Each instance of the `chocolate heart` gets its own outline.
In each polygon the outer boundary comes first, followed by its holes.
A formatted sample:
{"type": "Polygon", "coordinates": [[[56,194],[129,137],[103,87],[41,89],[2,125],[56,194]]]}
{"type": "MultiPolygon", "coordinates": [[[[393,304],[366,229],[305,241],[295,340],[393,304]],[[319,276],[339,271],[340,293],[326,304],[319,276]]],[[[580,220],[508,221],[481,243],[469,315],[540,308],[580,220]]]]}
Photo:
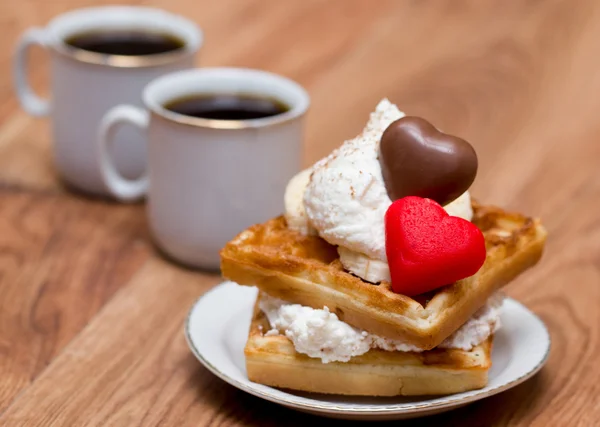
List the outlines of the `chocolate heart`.
{"type": "Polygon", "coordinates": [[[387,192],[392,201],[408,196],[417,196],[434,200],[443,206],[453,201],[466,191],[474,181],[477,171],[478,161],[474,148],[466,141],[460,138],[442,133],[427,121],[421,118],[408,116],[391,123],[383,133],[380,144],[379,160],[387,192]]]}

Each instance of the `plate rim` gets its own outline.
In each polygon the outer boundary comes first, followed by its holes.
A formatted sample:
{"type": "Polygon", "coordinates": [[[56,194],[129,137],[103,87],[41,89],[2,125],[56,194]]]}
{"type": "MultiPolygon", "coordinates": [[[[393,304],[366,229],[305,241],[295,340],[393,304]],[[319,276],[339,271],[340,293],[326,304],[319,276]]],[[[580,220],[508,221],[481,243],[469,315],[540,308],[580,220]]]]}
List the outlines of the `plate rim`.
{"type": "Polygon", "coordinates": [[[478,400],[498,394],[515,386],[536,375],[547,362],[552,346],[552,340],[547,327],[540,317],[520,302],[508,296],[505,298],[528,312],[540,323],[546,335],[548,345],[542,358],[531,370],[509,382],[490,389],[484,389],[477,390],[469,396],[451,398],[450,394],[447,400],[435,402],[428,402],[377,407],[371,406],[353,407],[348,404],[340,406],[334,404],[324,405],[317,403],[305,403],[278,396],[253,388],[222,372],[203,356],[194,343],[191,337],[190,318],[204,298],[218,289],[229,284],[236,284],[233,282],[223,282],[206,292],[196,300],[190,309],[186,317],[184,327],[185,338],[189,348],[196,358],[213,374],[227,383],[243,391],[260,398],[289,407],[307,411],[326,413],[357,415],[386,415],[425,412],[471,403],[478,400]]]}

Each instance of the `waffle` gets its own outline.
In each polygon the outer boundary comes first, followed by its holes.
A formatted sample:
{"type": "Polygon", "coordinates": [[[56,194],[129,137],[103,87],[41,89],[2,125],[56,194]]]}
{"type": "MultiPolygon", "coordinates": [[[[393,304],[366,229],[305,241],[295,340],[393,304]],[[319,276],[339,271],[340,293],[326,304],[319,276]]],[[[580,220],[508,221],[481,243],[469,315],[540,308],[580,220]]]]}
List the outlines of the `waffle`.
{"type": "Polygon", "coordinates": [[[486,261],[477,274],[426,294],[412,298],[392,292],[390,283],[371,284],[345,271],[340,263],[336,248],[317,236],[304,236],[287,228],[284,217],[278,217],[260,225],[253,226],[240,234],[225,246],[221,252],[221,267],[224,277],[243,285],[254,286],[274,297],[315,308],[326,306],[342,320],[353,326],[381,336],[404,341],[427,350],[434,348],[463,324],[498,289],[540,260],[547,233],[539,221],[514,213],[508,213],[496,207],[482,206],[474,202],[474,224],[480,228],[485,236],[487,251],[486,261]]]}
{"type": "Polygon", "coordinates": [[[245,351],[247,372],[251,381],[271,386],[311,392],[347,395],[382,396],[451,394],[484,387],[487,383],[487,377],[491,362],[492,337],[470,351],[456,350],[436,349],[420,353],[391,352],[374,349],[345,363],[337,362],[324,364],[319,360],[296,352],[292,342],[283,335],[266,336],[262,333],[270,329],[268,321],[256,303],[245,351]]]}

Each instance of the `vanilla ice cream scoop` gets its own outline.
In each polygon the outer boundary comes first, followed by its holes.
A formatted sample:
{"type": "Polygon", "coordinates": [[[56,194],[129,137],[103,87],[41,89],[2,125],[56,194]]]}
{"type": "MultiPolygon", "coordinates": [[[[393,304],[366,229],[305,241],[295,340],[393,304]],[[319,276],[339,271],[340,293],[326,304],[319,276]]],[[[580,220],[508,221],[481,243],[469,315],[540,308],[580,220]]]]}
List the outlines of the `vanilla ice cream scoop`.
{"type": "MultiPolygon", "coordinates": [[[[341,260],[343,265],[350,271],[366,280],[374,282],[389,279],[389,272],[381,268],[381,263],[371,264],[369,259],[386,263],[384,215],[392,202],[386,190],[378,157],[380,139],[387,126],[404,115],[395,105],[384,99],[378,104],[367,125],[359,136],[346,142],[329,156],[317,163],[312,170],[312,175],[304,193],[304,206],[308,221],[321,237],[330,243],[344,248],[339,254],[345,254],[341,260]],[[368,266],[371,270],[365,274],[363,266],[368,266]]],[[[470,197],[467,192],[445,207],[449,214],[471,220],[472,216],[470,197]]]]}
{"type": "Polygon", "coordinates": [[[314,167],[311,179],[304,194],[304,204],[309,221],[321,237],[332,244],[342,246],[349,250],[361,253],[371,258],[386,261],[384,217],[391,202],[387,194],[378,159],[379,139],[388,125],[405,115],[385,98],[379,104],[362,133],[355,138],[346,142],[328,157],[317,163],[314,167]]]}

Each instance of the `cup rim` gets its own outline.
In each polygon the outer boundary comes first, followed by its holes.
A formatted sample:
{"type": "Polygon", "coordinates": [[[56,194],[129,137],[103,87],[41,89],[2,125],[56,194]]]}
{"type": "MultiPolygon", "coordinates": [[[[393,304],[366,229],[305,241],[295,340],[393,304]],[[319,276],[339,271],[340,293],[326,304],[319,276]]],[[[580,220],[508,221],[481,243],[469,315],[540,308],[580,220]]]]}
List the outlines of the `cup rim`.
{"type": "Polygon", "coordinates": [[[195,54],[203,44],[204,38],[203,31],[196,23],[181,15],[175,14],[159,8],[140,6],[124,6],[115,5],[107,6],[77,8],[59,15],[50,21],[47,27],[51,36],[50,48],[55,52],[61,55],[80,62],[97,65],[122,68],[137,68],[150,67],[168,64],[195,54]],[[141,12],[159,14],[170,20],[176,20],[187,27],[193,35],[189,37],[184,37],[185,45],[180,49],[159,54],[128,56],[130,55],[120,55],[99,53],[68,46],[64,38],[56,34],[57,27],[61,25],[61,21],[77,15],[97,13],[116,12],[141,12]]]}
{"type": "Polygon", "coordinates": [[[148,83],[141,94],[145,107],[155,116],[179,124],[202,128],[219,129],[241,129],[269,127],[289,122],[304,115],[310,106],[310,98],[306,90],[298,83],[281,75],[258,69],[238,67],[204,67],[173,72],[161,76],[148,83]],[[224,78],[243,77],[249,78],[258,77],[269,78],[281,84],[285,85],[298,96],[298,101],[294,103],[288,111],[274,116],[254,119],[236,120],[212,119],[193,117],[174,112],[167,109],[153,98],[152,92],[161,86],[167,85],[182,78],[209,76],[219,75],[224,78]]]}

